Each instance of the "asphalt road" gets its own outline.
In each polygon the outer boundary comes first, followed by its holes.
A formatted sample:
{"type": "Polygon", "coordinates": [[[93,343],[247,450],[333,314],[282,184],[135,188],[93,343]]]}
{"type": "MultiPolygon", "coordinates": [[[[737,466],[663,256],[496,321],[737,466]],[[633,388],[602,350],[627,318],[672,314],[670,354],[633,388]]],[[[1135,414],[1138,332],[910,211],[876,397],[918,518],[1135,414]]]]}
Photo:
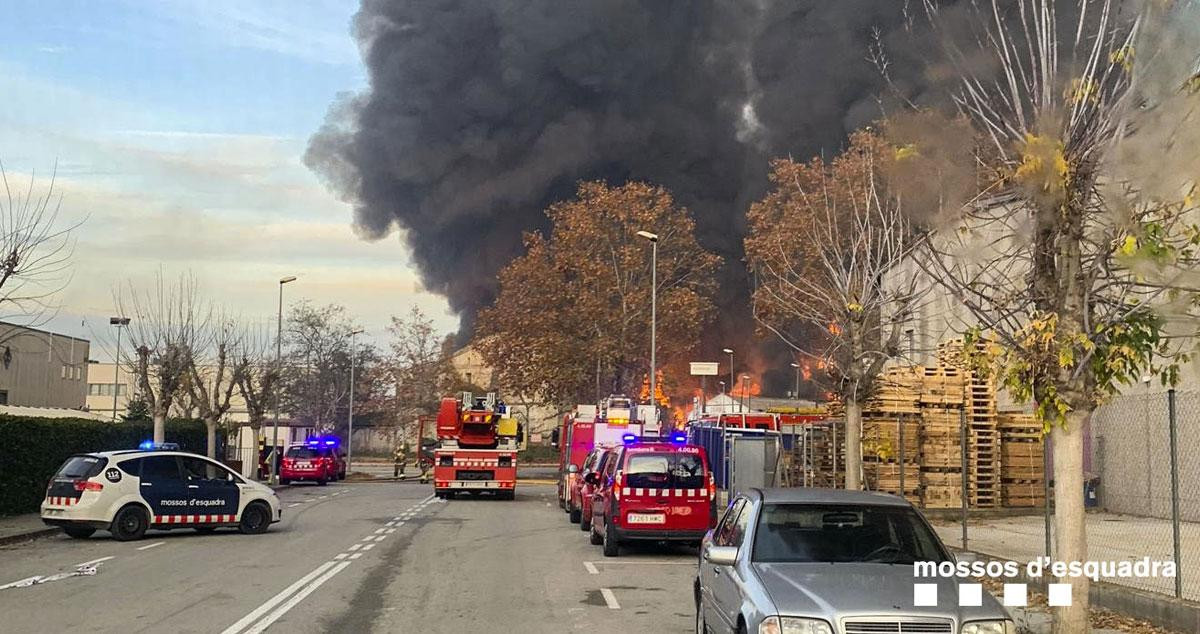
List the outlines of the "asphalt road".
{"type": "Polygon", "coordinates": [[[245,536],[228,530],[205,536],[189,530],[149,533],[143,541],[119,544],[102,532],[85,541],[56,536],[0,549],[0,632],[129,632],[154,631],[239,633],[262,632],[455,632],[470,631],[555,632],[593,630],[615,632],[686,632],[692,627],[691,585],[697,556],[693,549],[644,547],[624,550],[619,558],[606,560],[557,506],[552,485],[519,485],[515,502],[486,499],[436,500],[428,485],[392,482],[296,487],[281,490],[285,519],[265,535],[245,536]],[[35,585],[6,587],[36,575],[53,579],[35,585]]]}

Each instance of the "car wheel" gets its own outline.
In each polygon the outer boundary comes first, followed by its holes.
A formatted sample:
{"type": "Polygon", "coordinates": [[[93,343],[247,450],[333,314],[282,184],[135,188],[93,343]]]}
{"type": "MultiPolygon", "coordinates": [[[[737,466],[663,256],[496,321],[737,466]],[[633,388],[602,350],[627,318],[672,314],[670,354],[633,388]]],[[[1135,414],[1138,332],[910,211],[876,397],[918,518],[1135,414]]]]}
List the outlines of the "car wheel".
{"type": "Polygon", "coordinates": [[[736,632],[738,634],[747,634],[747,627],[744,620],[739,617],[736,632]]]}
{"type": "Polygon", "coordinates": [[[120,509],[114,518],[110,526],[110,531],[114,539],[118,541],[134,541],[142,538],[149,527],[149,518],[145,510],[138,506],[131,504],[120,509]]]}
{"type": "Polygon", "coordinates": [[[78,539],[85,539],[92,536],[96,530],[95,528],[88,526],[64,526],[63,529],[68,536],[78,539]]]}
{"type": "Polygon", "coordinates": [[[595,545],[601,545],[603,542],[603,538],[600,534],[596,532],[596,528],[594,524],[593,526],[589,527],[589,540],[590,544],[595,545]]]}
{"type": "Polygon", "coordinates": [[[289,479],[280,479],[280,484],[283,485],[289,485],[291,484],[291,480],[289,479]]]}
{"type": "Polygon", "coordinates": [[[270,518],[268,509],[262,503],[252,503],[246,507],[242,514],[238,527],[240,532],[244,534],[260,534],[266,532],[270,524],[270,518]]]}
{"type": "Polygon", "coordinates": [[[603,555],[607,557],[617,557],[619,554],[619,544],[618,539],[615,533],[615,526],[609,521],[605,526],[605,530],[602,543],[603,547],[603,555]]]}
{"type": "Polygon", "coordinates": [[[329,478],[322,476],[317,479],[317,484],[320,486],[325,486],[328,484],[329,478]]]}
{"type": "Polygon", "coordinates": [[[194,530],[202,534],[210,534],[216,531],[216,527],[208,526],[202,527],[194,527],[194,530]]]}
{"type": "Polygon", "coordinates": [[[590,514],[586,515],[581,515],[580,526],[581,531],[589,531],[591,527],[592,522],[592,518],[590,514]]]}
{"type": "Polygon", "coordinates": [[[571,524],[576,524],[581,522],[582,511],[576,508],[572,508],[569,513],[569,520],[571,524]]]}

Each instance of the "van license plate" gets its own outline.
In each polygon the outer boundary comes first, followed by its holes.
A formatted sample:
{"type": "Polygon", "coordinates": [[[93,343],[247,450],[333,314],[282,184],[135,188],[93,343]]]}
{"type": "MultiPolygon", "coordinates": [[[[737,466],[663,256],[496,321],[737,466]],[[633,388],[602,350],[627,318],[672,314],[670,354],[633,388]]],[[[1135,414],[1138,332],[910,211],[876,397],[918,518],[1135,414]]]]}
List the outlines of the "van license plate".
{"type": "Polygon", "coordinates": [[[298,462],[297,464],[297,468],[300,469],[310,469],[313,465],[309,462],[304,461],[306,462],[298,462]]]}
{"type": "Polygon", "coordinates": [[[628,516],[628,522],[631,524],[665,524],[665,516],[661,514],[653,514],[631,513],[628,516]]]}

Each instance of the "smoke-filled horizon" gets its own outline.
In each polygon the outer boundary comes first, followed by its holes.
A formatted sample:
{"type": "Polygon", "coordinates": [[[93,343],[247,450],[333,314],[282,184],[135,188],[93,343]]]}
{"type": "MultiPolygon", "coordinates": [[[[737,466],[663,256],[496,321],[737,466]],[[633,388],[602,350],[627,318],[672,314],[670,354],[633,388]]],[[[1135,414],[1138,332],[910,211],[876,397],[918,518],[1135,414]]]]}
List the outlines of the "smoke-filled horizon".
{"type": "MultiPolygon", "coordinates": [[[[741,255],[746,208],[765,191],[769,159],[782,156],[805,157],[838,152],[849,131],[873,122],[896,95],[919,101],[932,99],[922,60],[937,46],[913,35],[923,18],[909,15],[908,3],[894,0],[783,1],[759,0],[619,0],[615,1],[499,0],[488,2],[365,0],[352,25],[369,74],[370,89],[335,102],[324,125],[312,138],[304,161],[354,208],[354,223],[364,237],[377,239],[402,229],[427,289],[445,295],[469,335],[477,310],[495,299],[497,271],[520,253],[522,232],[547,228],[543,210],[553,201],[569,197],[580,179],[641,180],[665,186],[695,215],[700,243],[724,257],[719,319],[701,346],[708,353],[729,345],[748,352],[740,358],[750,362],[763,342],[755,341],[749,305],[750,280],[741,255]],[[881,42],[889,58],[886,77],[871,53],[881,42]]],[[[756,367],[782,366],[767,388],[791,385],[788,364],[757,361],[756,367]]]]}

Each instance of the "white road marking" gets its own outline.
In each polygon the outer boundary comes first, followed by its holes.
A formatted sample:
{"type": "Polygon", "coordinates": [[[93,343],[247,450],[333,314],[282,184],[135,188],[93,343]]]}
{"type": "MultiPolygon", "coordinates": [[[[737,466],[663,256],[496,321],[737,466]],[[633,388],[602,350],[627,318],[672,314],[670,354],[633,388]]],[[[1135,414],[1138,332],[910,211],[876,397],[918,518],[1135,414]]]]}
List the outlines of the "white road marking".
{"type": "Polygon", "coordinates": [[[0,590],[29,585],[38,580],[42,579],[42,575],[37,575],[30,577],[0,586],[0,590]]]}
{"type": "Polygon", "coordinates": [[[357,543],[352,545],[347,548],[351,551],[354,551],[359,549],[362,545],[357,543]]]}
{"type": "Polygon", "coordinates": [[[389,529],[385,529],[386,534],[390,534],[394,533],[396,529],[394,528],[387,528],[389,529]]]}
{"type": "Polygon", "coordinates": [[[302,589],[247,631],[246,634],[260,634],[293,607],[335,575],[350,565],[350,561],[344,561],[335,565],[302,589]]]}
{"type": "Polygon", "coordinates": [[[373,537],[376,542],[382,542],[386,537],[386,535],[377,535],[373,537]]]}
{"type": "Polygon", "coordinates": [[[156,542],[151,544],[150,544],[136,548],[136,550],[141,551],[148,550],[162,545],[167,542],[156,542]]]}
{"type": "Polygon", "coordinates": [[[352,560],[357,559],[361,557],[362,553],[353,553],[355,554],[351,554],[349,558],[352,560]]]}
{"type": "Polygon", "coordinates": [[[337,560],[342,560],[346,558],[347,557],[347,553],[340,553],[336,555],[335,555],[334,559],[337,560]]]}
{"type": "Polygon", "coordinates": [[[585,561],[583,564],[588,573],[595,575],[599,574],[599,571],[593,563],[589,561],[585,561]]]}
{"type": "MultiPolygon", "coordinates": [[[[320,576],[336,564],[332,560],[318,567],[295,582],[223,631],[222,634],[236,634],[259,618],[313,579],[320,576]]],[[[335,565],[348,565],[348,561],[344,563],[335,565]]]]}
{"type": "Polygon", "coordinates": [[[367,544],[359,551],[362,552],[368,551],[375,547],[375,544],[367,544]]]}
{"type": "Polygon", "coordinates": [[[296,507],[302,504],[298,502],[296,503],[292,503],[288,505],[288,508],[296,507]]]}
{"type": "Polygon", "coordinates": [[[380,528],[376,530],[375,529],[375,534],[381,534],[383,533],[388,529],[384,528],[380,528]]]}
{"type": "MultiPolygon", "coordinates": [[[[696,562],[682,561],[604,561],[599,563],[606,566],[609,565],[670,565],[695,566],[696,562]]],[[[587,563],[594,563],[592,562],[584,562],[587,563]]]]}
{"type": "Polygon", "coordinates": [[[396,523],[396,527],[398,527],[403,526],[405,522],[403,521],[398,521],[400,522],[396,523]]]}
{"type": "Polygon", "coordinates": [[[101,558],[93,560],[74,565],[77,568],[87,566],[110,560],[114,558],[114,556],[110,556],[101,558]]]}
{"type": "Polygon", "coordinates": [[[620,605],[617,601],[615,596],[611,590],[607,588],[601,588],[600,591],[609,609],[620,609],[620,605]]]}
{"type": "Polygon", "coordinates": [[[390,527],[395,526],[396,522],[395,520],[385,523],[387,524],[384,525],[390,527]]]}

